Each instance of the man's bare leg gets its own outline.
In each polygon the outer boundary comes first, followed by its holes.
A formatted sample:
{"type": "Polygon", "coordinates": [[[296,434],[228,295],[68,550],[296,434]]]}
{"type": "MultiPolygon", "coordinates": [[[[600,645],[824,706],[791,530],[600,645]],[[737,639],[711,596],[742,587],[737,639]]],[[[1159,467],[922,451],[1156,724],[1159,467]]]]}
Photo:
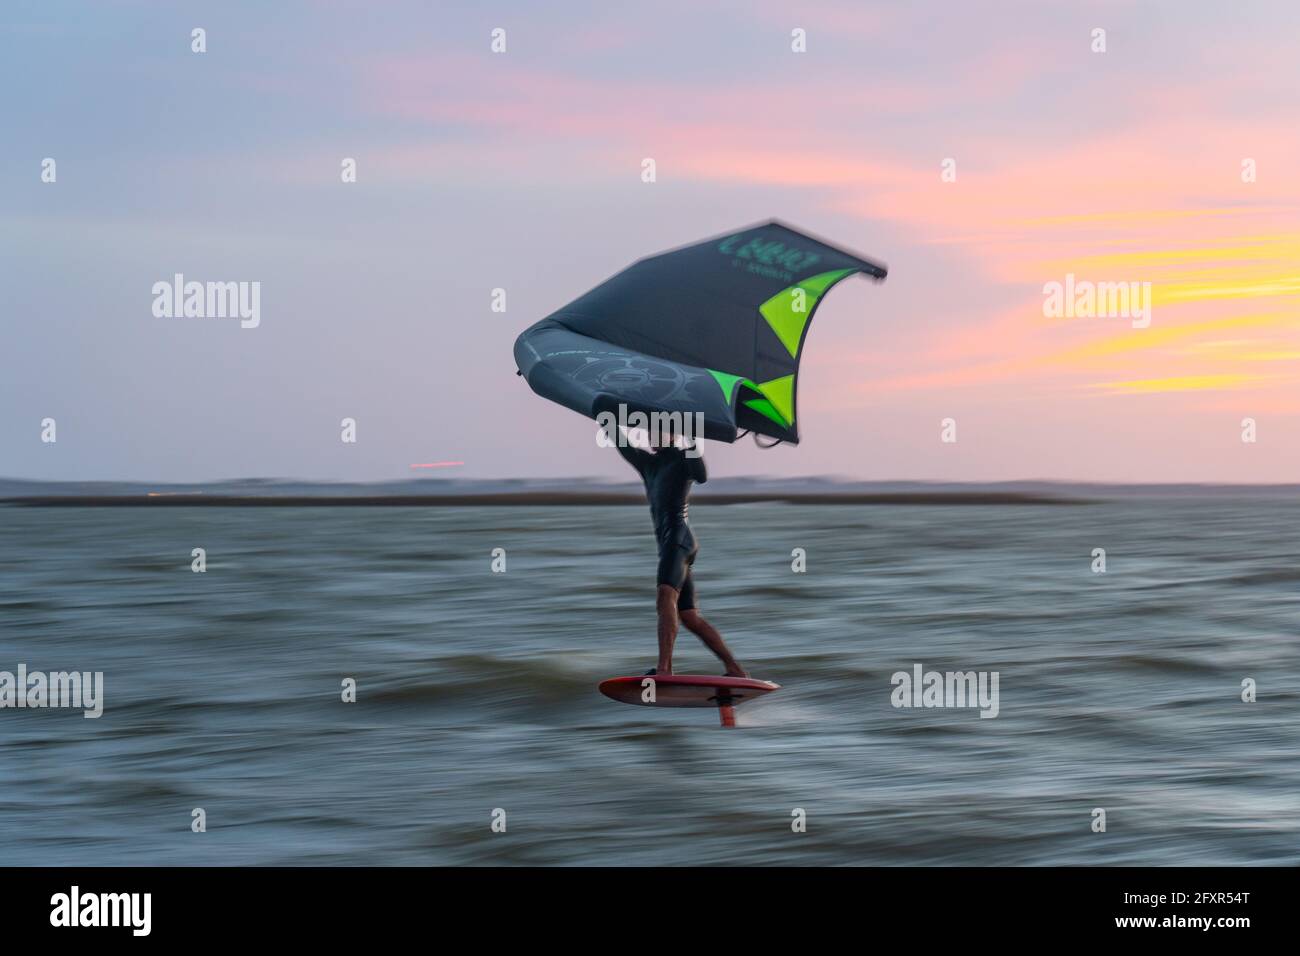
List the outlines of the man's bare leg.
{"type": "Polygon", "coordinates": [[[668,675],[672,674],[672,657],[678,626],[677,604],[679,592],[668,584],[658,584],[656,604],[658,619],[658,640],[659,656],[656,670],[657,674],[668,675]]]}
{"type": "Polygon", "coordinates": [[[743,677],[749,676],[736,660],[723,640],[719,632],[693,608],[680,612],[681,623],[697,636],[724,664],[726,676],[743,677]]]}

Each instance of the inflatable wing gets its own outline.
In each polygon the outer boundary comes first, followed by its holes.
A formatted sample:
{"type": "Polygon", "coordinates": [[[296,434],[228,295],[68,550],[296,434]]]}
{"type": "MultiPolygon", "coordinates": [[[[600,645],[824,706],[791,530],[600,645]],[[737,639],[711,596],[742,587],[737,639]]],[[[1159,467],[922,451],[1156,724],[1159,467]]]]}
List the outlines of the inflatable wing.
{"type": "Polygon", "coordinates": [[[883,281],[887,269],[774,221],[642,259],[521,333],[513,347],[517,367],[535,393],[589,417],[625,405],[629,411],[703,413],[704,437],[732,443],[745,430],[792,443],[798,443],[797,383],[801,350],[818,303],[837,282],[857,272],[883,281]]]}

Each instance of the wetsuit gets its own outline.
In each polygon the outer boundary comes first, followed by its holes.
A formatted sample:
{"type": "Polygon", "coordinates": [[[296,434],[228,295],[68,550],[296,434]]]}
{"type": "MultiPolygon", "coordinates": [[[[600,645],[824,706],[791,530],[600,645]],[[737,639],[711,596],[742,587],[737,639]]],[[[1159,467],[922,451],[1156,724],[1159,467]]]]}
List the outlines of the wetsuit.
{"type": "Polygon", "coordinates": [[[694,585],[690,570],[699,548],[688,521],[688,501],[692,483],[706,483],[707,475],[703,457],[689,457],[683,450],[674,447],[662,448],[653,453],[620,442],[617,446],[622,455],[639,473],[644,483],[651,510],[659,552],[657,583],[669,585],[679,592],[678,607],[681,611],[696,608],[694,585]]]}

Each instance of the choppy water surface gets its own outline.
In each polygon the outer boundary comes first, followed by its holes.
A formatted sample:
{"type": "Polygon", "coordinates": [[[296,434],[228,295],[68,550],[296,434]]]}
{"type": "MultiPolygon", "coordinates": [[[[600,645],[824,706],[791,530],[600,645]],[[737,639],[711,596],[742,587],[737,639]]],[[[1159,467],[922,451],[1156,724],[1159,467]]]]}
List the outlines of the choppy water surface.
{"type": "MultiPolygon", "coordinates": [[[[0,508],[0,669],[104,671],[107,705],[98,721],[67,710],[0,710],[0,859],[9,864],[695,864],[1293,864],[1300,862],[1299,504],[1217,500],[1019,507],[695,506],[701,605],[754,673],[785,685],[777,695],[739,709],[739,729],[721,730],[712,712],[619,706],[595,692],[601,677],[643,670],[654,662],[653,540],[642,508],[0,508]],[[919,662],[929,669],[998,671],[1001,713],[892,708],[890,676],[919,662]],[[358,703],[340,703],[342,678],[358,680],[358,703]],[[190,572],[192,548],[207,548],[208,572],[190,572]],[[807,549],[808,573],[791,573],[791,549],[807,549]],[[1091,573],[1091,550],[1107,549],[1108,573],[1091,573]],[[1090,832],[1093,808],[1107,808],[1107,833],[1090,832]],[[492,549],[507,549],[507,573],[491,573],[492,549]],[[208,832],[190,832],[192,808],[207,811],[208,832]],[[1258,703],[1240,701],[1245,677],[1259,682],[1258,703]],[[493,808],[506,810],[507,833],[490,832],[493,808]],[[807,833],[790,831],[794,807],[807,811],[807,833]]],[[[677,670],[717,672],[701,645],[682,634],[677,670]]]]}

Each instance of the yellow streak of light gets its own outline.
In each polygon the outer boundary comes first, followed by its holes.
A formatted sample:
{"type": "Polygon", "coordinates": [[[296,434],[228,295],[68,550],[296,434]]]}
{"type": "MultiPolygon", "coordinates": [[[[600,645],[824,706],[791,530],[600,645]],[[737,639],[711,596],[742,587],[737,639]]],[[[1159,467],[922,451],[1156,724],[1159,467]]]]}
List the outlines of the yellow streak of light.
{"type": "Polygon", "coordinates": [[[1092,387],[1113,394],[1143,394],[1169,392],[1177,392],[1238,389],[1255,383],[1261,380],[1260,376],[1237,374],[1217,374],[1103,383],[1096,383],[1092,387]]]}

